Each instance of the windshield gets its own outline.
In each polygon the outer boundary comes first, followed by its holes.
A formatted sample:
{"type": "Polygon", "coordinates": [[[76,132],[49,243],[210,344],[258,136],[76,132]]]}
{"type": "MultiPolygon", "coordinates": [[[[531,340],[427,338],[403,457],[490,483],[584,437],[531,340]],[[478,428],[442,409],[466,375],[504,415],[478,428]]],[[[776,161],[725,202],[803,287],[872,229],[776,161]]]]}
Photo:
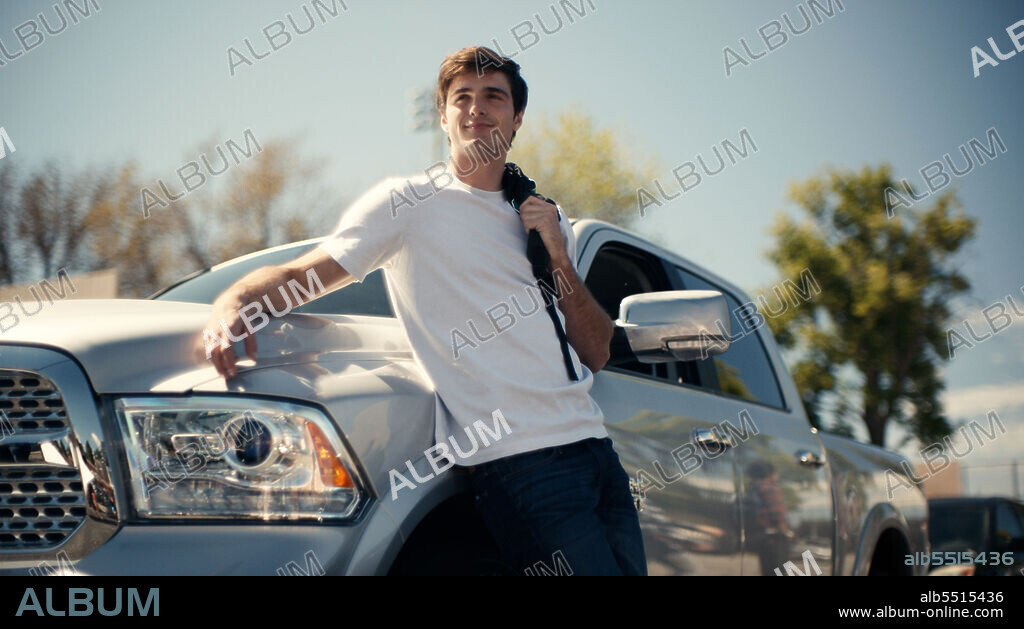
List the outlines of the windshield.
{"type": "MultiPolygon", "coordinates": [[[[221,292],[240,278],[259,267],[284,263],[300,256],[317,246],[318,242],[308,242],[279,250],[271,251],[200,273],[156,295],[153,299],[211,304],[221,292]]],[[[316,314],[350,314],[393,317],[394,313],[388,297],[382,270],[379,269],[367,275],[362,283],[354,282],[338,290],[329,293],[313,301],[293,309],[293,312],[316,314]]]]}
{"type": "Polygon", "coordinates": [[[932,550],[938,552],[972,550],[976,552],[983,552],[986,546],[988,526],[988,508],[983,505],[971,506],[958,504],[948,505],[932,506],[930,510],[931,536],[932,550]]]}

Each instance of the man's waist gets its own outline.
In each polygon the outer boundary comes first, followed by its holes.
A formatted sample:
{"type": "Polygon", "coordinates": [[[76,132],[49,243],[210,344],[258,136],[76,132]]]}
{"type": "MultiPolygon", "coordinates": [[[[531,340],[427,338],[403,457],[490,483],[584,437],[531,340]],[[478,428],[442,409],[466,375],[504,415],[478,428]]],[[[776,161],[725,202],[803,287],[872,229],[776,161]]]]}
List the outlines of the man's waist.
{"type": "MultiPolygon", "coordinates": [[[[456,466],[469,472],[470,468],[474,468],[501,460],[512,460],[518,457],[526,457],[531,456],[542,450],[574,445],[590,439],[608,438],[608,434],[602,421],[579,427],[573,430],[556,434],[550,434],[539,437],[513,440],[514,433],[509,436],[502,435],[502,439],[485,446],[482,442],[479,448],[469,456],[462,457],[456,456],[453,461],[456,466]]],[[[438,434],[439,439],[451,440],[451,435],[438,434]]]]}

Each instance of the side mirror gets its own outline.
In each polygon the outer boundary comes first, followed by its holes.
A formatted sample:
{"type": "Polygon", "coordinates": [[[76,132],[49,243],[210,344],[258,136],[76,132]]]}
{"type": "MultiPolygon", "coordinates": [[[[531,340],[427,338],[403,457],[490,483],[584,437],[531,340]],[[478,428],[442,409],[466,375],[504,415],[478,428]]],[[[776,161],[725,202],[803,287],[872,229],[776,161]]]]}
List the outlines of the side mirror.
{"type": "Polygon", "coordinates": [[[694,360],[726,352],[730,345],[731,329],[727,301],[720,292],[704,290],[684,290],[680,291],[664,291],[631,295],[622,300],[611,347],[610,365],[633,361],[652,363],[694,360]]]}

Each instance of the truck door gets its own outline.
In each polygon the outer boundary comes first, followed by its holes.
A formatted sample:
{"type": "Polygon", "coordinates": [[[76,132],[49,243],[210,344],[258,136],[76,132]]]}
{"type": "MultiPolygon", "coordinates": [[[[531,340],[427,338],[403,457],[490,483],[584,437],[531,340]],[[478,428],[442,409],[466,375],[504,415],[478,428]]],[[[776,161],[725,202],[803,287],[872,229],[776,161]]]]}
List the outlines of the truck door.
{"type": "MultiPolygon", "coordinates": [[[[716,427],[729,416],[719,396],[710,392],[698,366],[692,362],[645,364],[639,362],[605,368],[597,373],[591,393],[605,415],[606,425],[624,468],[637,485],[634,497],[645,504],[639,516],[650,575],[735,575],[741,572],[741,530],[737,464],[732,450],[713,443],[716,427]]],[[[629,294],[676,289],[677,285],[661,258],[650,253],[644,242],[612,229],[596,231],[582,249],[580,269],[586,269],[586,286],[612,319],[617,319],[620,301],[629,294]]]]}
{"type": "Polygon", "coordinates": [[[781,362],[774,362],[766,347],[775,344],[765,323],[755,328],[746,312],[753,304],[741,304],[732,292],[704,278],[698,272],[677,266],[676,270],[685,289],[718,290],[726,296],[730,311],[732,340],[729,350],[706,360],[717,375],[719,404],[724,416],[748,416],[756,429],[748,431],[732,447],[738,469],[743,532],[742,557],[742,574],[781,575],[800,574],[831,575],[834,525],[832,495],[824,447],[799,408],[787,408],[776,371],[785,369],[781,362]]]}

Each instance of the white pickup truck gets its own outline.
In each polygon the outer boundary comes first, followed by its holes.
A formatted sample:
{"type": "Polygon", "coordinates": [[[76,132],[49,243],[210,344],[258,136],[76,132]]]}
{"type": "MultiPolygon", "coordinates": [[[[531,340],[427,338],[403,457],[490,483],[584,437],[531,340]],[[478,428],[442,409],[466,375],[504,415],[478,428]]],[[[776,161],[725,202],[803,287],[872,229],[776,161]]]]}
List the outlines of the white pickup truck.
{"type": "MultiPolygon", "coordinates": [[[[430,381],[416,364],[400,320],[395,319],[382,270],[275,319],[260,332],[258,360],[239,362],[239,375],[226,383],[194,348],[215,296],[251,269],[293,259],[320,242],[314,239],[258,252],[194,274],[148,300],[71,300],[54,302],[0,334],[0,405],[6,430],[0,437],[0,574],[23,574],[58,566],[89,574],[501,574],[493,543],[473,511],[467,480],[457,468],[438,470],[424,453],[433,447],[434,395],[430,381]],[[392,492],[395,469],[417,486],[392,492]]],[[[906,565],[905,556],[928,551],[927,500],[905,477],[898,454],[813,430],[767,326],[751,326],[747,297],[735,285],[628,231],[600,221],[576,220],[578,270],[592,294],[626,333],[631,350],[597,373],[591,393],[604,412],[607,429],[635,490],[650,575],[789,574],[860,575],[924,574],[925,567],[906,565]],[[703,357],[693,355],[697,327],[731,335],[703,357]],[[893,473],[902,480],[891,492],[893,473]]]]}

